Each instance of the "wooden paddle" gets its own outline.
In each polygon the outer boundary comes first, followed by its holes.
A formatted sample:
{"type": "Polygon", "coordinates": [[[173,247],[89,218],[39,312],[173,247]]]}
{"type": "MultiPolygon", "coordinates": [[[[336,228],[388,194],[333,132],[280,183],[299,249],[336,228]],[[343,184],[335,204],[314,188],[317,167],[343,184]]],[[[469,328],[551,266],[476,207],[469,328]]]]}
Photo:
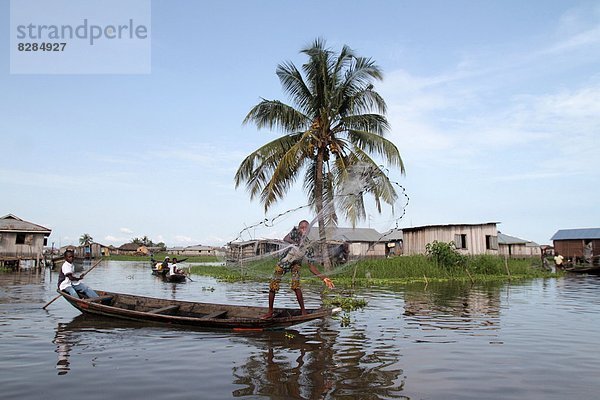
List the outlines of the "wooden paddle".
{"type": "MultiPolygon", "coordinates": [[[[84,277],[87,274],[92,271],[95,267],[99,265],[101,261],[104,261],[101,259],[93,265],[88,271],[80,275],[80,279],[84,277]]],[[[52,303],[62,296],[61,293],[54,298],[43,306],[42,309],[45,309],[52,303]]]]}
{"type": "Polygon", "coordinates": [[[183,273],[186,275],[187,279],[188,279],[192,282],[196,282],[194,280],[193,281],[189,275],[189,271],[188,273],[183,273]]]}
{"type": "Polygon", "coordinates": [[[188,279],[192,282],[193,282],[195,281],[191,279],[189,272],[189,268],[187,269],[181,269],[181,270],[186,277],[188,279]]]}

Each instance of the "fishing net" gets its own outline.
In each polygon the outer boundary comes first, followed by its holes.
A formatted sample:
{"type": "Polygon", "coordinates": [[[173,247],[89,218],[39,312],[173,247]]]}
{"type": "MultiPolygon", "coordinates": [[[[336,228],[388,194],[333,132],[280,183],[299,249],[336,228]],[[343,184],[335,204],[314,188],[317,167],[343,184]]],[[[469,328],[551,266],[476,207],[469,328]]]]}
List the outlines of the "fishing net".
{"type": "MultiPolygon", "coordinates": [[[[284,265],[300,261],[313,263],[323,272],[332,277],[346,272],[356,263],[366,258],[380,258],[393,256],[399,254],[401,243],[400,221],[404,217],[409,198],[404,187],[397,182],[389,180],[390,186],[395,193],[392,205],[362,195],[381,180],[381,170],[373,172],[372,167],[359,165],[350,170],[344,182],[323,206],[318,215],[309,204],[299,205],[266,217],[262,220],[247,224],[225,245],[225,251],[219,255],[218,263],[228,269],[252,278],[267,279],[271,276],[276,264],[284,265]],[[301,221],[308,225],[307,232],[299,238],[289,240],[298,234],[298,228],[301,221]],[[360,222],[354,228],[344,214],[355,216],[360,222]],[[322,230],[319,226],[320,218],[324,222],[322,230]],[[337,225],[331,216],[337,215],[337,225]]],[[[305,277],[311,274],[302,273],[305,277]]]]}

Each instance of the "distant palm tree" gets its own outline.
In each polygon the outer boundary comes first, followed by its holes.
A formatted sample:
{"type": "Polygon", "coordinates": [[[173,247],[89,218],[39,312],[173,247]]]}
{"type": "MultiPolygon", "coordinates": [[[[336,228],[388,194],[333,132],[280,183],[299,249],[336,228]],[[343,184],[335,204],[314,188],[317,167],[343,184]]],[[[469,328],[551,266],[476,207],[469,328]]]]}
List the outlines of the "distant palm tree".
{"type": "Polygon", "coordinates": [[[284,90],[291,97],[294,107],[275,100],[264,99],[250,110],[243,124],[252,122],[259,128],[280,129],[284,135],[260,147],[243,160],[235,175],[236,188],[244,182],[252,198],[259,197],[266,211],[278,200],[282,198],[303,172],[303,183],[310,205],[317,214],[320,239],[325,240],[325,225],[337,223],[336,206],[353,224],[366,217],[363,194],[370,193],[381,212],[381,201],[392,205],[398,197],[391,181],[369,154],[380,156],[392,167],[399,167],[404,174],[404,167],[398,148],[383,136],[390,128],[384,115],[386,111],[385,101],[373,88],[373,81],[382,79],[382,72],[371,58],[357,57],[349,47],[344,46],[339,54],[327,49],[323,40],[317,39],[312,45],[301,51],[310,58],[302,67],[303,75],[291,61],[278,65],[276,72],[284,90]],[[349,195],[340,196],[356,170],[367,179],[359,190],[349,195]]]}
{"type": "Polygon", "coordinates": [[[93,241],[93,239],[89,234],[85,233],[79,239],[79,241],[80,245],[84,245],[86,246],[92,243],[93,241]]]}

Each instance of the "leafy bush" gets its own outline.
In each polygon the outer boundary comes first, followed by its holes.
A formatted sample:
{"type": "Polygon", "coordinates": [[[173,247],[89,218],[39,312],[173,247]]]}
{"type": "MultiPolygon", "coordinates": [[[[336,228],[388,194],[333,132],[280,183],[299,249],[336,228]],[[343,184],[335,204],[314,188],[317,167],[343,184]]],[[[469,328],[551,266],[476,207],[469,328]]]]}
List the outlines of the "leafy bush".
{"type": "Polygon", "coordinates": [[[435,241],[426,245],[426,253],[429,258],[434,260],[438,266],[448,269],[455,269],[464,266],[466,263],[466,258],[456,250],[454,242],[450,242],[448,243],[435,241]]]}

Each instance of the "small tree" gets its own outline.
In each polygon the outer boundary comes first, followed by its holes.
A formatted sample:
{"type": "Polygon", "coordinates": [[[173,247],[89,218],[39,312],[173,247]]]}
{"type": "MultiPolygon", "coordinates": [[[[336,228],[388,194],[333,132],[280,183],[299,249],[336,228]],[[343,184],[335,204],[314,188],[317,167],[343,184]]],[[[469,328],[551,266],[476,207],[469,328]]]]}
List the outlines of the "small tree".
{"type": "Polygon", "coordinates": [[[426,254],[435,261],[438,266],[449,269],[465,265],[465,257],[457,251],[454,242],[447,243],[443,242],[434,241],[426,245],[426,254]]]}

